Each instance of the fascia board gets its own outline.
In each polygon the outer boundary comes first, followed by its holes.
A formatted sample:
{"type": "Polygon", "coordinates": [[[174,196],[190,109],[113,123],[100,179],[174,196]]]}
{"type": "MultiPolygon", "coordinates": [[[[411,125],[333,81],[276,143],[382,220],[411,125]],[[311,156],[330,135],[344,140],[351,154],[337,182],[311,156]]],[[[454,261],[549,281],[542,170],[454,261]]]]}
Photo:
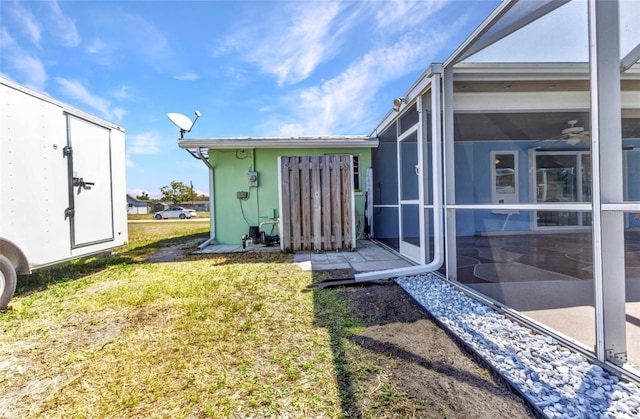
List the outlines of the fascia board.
{"type": "Polygon", "coordinates": [[[454,69],[454,81],[489,81],[496,80],[500,81],[509,80],[589,80],[589,68],[587,63],[473,63],[462,63],[456,65],[454,69]]]}
{"type": "Polygon", "coordinates": [[[180,148],[187,149],[204,148],[209,149],[254,149],[277,148],[374,148],[378,146],[378,139],[365,136],[355,136],[351,137],[296,137],[292,138],[270,137],[249,137],[186,139],[179,140],[178,144],[180,148]]]}
{"type": "Polygon", "coordinates": [[[488,93],[454,93],[454,112],[515,112],[538,111],[547,111],[589,109],[589,92],[520,92],[498,93],[486,92],[488,93]]]}
{"type": "MultiPolygon", "coordinates": [[[[501,112],[514,113],[512,112],[570,111],[579,110],[588,111],[590,106],[590,92],[520,92],[498,93],[454,93],[454,112],[481,112],[486,113],[501,112]]],[[[640,92],[632,92],[622,91],[621,96],[621,104],[623,109],[640,109],[640,92]]]]}

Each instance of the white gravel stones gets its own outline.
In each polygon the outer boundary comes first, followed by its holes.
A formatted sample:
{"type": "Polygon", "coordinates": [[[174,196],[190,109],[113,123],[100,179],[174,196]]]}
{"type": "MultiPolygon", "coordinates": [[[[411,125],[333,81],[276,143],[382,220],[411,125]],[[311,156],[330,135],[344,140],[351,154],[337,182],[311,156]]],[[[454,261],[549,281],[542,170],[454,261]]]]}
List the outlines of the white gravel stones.
{"type": "Polygon", "coordinates": [[[640,417],[640,389],[635,384],[622,381],[616,376],[610,374],[599,366],[589,362],[583,355],[573,352],[562,346],[552,337],[534,333],[529,329],[513,321],[489,307],[469,297],[434,274],[412,277],[401,277],[395,281],[427,311],[454,333],[482,357],[545,415],[550,418],[631,418],[640,417]]]}

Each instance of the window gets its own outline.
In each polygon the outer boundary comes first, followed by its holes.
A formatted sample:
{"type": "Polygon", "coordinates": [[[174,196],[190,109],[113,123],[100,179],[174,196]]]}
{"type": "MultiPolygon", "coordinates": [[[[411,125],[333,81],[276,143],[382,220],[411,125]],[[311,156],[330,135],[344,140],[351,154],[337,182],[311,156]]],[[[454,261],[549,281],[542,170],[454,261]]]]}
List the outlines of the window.
{"type": "MultiPolygon", "coordinates": [[[[492,185],[491,194],[493,203],[502,204],[515,203],[519,202],[518,193],[518,176],[517,151],[494,151],[491,153],[492,175],[492,185]]],[[[494,213],[512,214],[518,212],[513,210],[493,210],[494,213]]]]}
{"type": "MultiPolygon", "coordinates": [[[[536,176],[535,181],[536,202],[591,202],[591,157],[588,151],[577,152],[565,151],[567,152],[559,151],[555,152],[536,152],[535,157],[536,176]]],[[[591,212],[554,211],[537,211],[537,227],[554,227],[587,226],[591,225],[591,212]]]]}
{"type": "Polygon", "coordinates": [[[361,190],[360,185],[360,177],[359,160],[359,156],[357,155],[353,155],[353,173],[354,177],[353,181],[354,187],[354,191],[359,191],[361,190]]]}

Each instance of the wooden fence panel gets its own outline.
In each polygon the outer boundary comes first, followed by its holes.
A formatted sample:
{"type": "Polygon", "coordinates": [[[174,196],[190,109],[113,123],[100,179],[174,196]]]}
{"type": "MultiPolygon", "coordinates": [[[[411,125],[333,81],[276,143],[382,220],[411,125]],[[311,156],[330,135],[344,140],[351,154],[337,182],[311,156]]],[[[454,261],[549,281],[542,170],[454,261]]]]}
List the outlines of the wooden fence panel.
{"type": "Polygon", "coordinates": [[[312,214],[311,214],[313,225],[313,249],[322,249],[322,194],[320,168],[320,160],[319,156],[312,156],[311,161],[311,184],[312,206],[312,214]]]}
{"type": "Polygon", "coordinates": [[[301,189],[301,210],[302,232],[302,249],[307,250],[311,250],[311,240],[312,236],[311,225],[311,195],[310,172],[311,168],[309,156],[300,157],[300,173],[301,181],[300,185],[301,189]]]}
{"type": "Polygon", "coordinates": [[[291,166],[288,158],[284,157],[279,160],[280,194],[280,223],[281,249],[288,252],[293,250],[290,241],[283,241],[283,238],[289,238],[292,236],[291,225],[291,207],[288,203],[290,202],[290,172],[291,166]]]}
{"type": "Polygon", "coordinates": [[[355,246],[352,239],[353,227],[353,185],[352,156],[326,155],[324,156],[298,157],[281,157],[279,162],[281,193],[280,207],[281,221],[281,248],[286,251],[307,250],[326,250],[349,249],[355,246]]]}
{"type": "Polygon", "coordinates": [[[327,250],[332,248],[332,235],[331,212],[331,201],[330,178],[331,180],[330,171],[330,155],[325,155],[322,159],[321,173],[322,185],[321,183],[323,208],[322,215],[322,228],[323,248],[327,250]]]}
{"type": "Polygon", "coordinates": [[[342,248],[342,220],[341,216],[342,212],[341,209],[342,205],[341,198],[342,194],[341,190],[340,161],[340,156],[330,156],[331,182],[331,191],[332,195],[331,206],[332,228],[332,235],[333,237],[332,242],[333,248],[342,248]]]}
{"type": "Polygon", "coordinates": [[[301,250],[301,217],[300,194],[301,196],[300,183],[299,159],[295,158],[290,160],[291,165],[290,178],[290,196],[291,218],[292,233],[293,241],[292,239],[293,250],[301,250]]]}

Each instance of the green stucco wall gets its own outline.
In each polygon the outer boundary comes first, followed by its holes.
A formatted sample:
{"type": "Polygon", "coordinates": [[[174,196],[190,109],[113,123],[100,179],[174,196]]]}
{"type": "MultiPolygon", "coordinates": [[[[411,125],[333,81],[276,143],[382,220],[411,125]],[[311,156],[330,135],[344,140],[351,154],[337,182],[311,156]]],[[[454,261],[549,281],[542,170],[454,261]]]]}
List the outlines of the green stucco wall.
{"type": "MultiPolygon", "coordinates": [[[[366,169],[371,167],[371,150],[367,148],[353,148],[351,149],[256,149],[234,150],[209,150],[209,161],[214,166],[215,199],[213,215],[215,213],[215,244],[240,244],[242,235],[249,233],[249,226],[255,226],[279,216],[278,179],[278,156],[304,156],[332,154],[350,154],[359,156],[360,186],[364,191],[365,183],[366,169]],[[248,171],[258,171],[258,187],[249,187],[248,171]],[[236,196],[239,191],[249,192],[249,198],[241,201],[236,196]]],[[[355,204],[361,230],[364,218],[364,209],[365,201],[364,192],[356,191],[355,204]]],[[[265,226],[265,230],[268,234],[271,230],[265,226]]]]}

